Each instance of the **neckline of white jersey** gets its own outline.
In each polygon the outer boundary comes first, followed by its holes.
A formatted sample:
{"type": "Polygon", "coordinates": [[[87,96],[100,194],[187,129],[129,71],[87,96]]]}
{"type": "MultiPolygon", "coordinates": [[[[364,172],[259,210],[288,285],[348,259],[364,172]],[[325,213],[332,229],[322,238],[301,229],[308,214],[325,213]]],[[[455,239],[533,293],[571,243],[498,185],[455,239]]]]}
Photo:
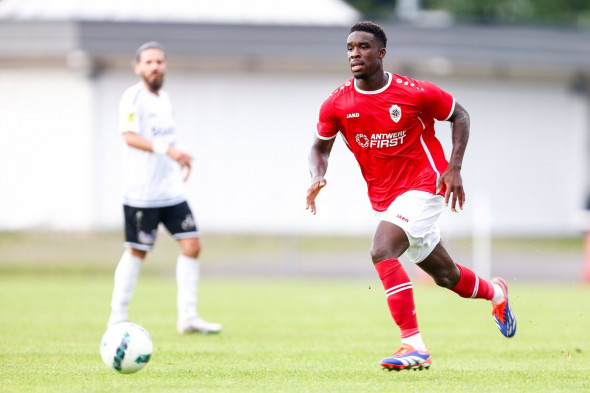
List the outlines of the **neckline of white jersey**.
{"type": "Polygon", "coordinates": [[[358,93],[365,94],[378,94],[386,90],[391,84],[392,80],[392,76],[390,72],[385,72],[388,76],[388,80],[385,86],[377,90],[369,91],[363,90],[357,87],[356,82],[356,78],[353,83],[355,89],[358,93]]]}

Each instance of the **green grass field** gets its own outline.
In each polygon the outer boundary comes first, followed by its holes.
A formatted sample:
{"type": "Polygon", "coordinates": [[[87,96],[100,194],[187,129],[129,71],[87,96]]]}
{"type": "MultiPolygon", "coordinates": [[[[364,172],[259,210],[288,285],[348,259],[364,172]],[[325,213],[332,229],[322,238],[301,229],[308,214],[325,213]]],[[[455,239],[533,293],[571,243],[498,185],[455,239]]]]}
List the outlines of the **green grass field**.
{"type": "MultiPolygon", "coordinates": [[[[150,363],[137,374],[121,375],[107,368],[100,359],[99,346],[108,316],[114,261],[90,268],[67,268],[51,260],[42,250],[21,252],[38,255],[43,264],[28,263],[18,268],[4,261],[14,261],[19,253],[10,254],[5,241],[0,249],[0,392],[427,392],[590,392],[590,287],[579,284],[542,284],[518,282],[511,285],[511,299],[519,324],[517,335],[511,339],[503,338],[493,323],[489,305],[484,301],[461,299],[451,292],[426,284],[415,284],[416,303],[423,336],[429,346],[434,361],[429,371],[386,372],[376,362],[394,351],[399,343],[398,332],[388,313],[381,285],[377,278],[345,279],[277,278],[260,279],[205,277],[200,288],[199,310],[205,318],[223,323],[224,331],[218,336],[180,335],[175,332],[175,283],[171,274],[162,272],[160,267],[142,272],[131,306],[130,317],[149,331],[154,342],[154,352],[150,363]]],[[[64,252],[52,250],[64,264],[64,255],[78,255],[81,251],[64,252]]],[[[120,254],[120,244],[112,250],[101,248],[109,257],[120,254]]],[[[90,249],[86,258],[101,258],[90,249]]]]}

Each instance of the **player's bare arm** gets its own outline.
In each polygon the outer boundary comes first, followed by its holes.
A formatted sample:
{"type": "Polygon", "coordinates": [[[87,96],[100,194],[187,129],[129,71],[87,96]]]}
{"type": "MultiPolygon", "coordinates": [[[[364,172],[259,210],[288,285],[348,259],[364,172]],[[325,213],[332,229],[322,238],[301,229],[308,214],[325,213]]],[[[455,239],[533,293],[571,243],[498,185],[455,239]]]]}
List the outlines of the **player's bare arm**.
{"type": "MultiPolygon", "coordinates": [[[[130,146],[142,150],[150,152],[154,152],[154,143],[134,132],[125,132],[123,135],[125,142],[130,146]]],[[[184,179],[185,182],[190,175],[192,156],[178,149],[173,146],[169,146],[166,153],[167,155],[180,164],[181,168],[186,168],[186,173],[184,179]]]]}
{"type": "Polygon", "coordinates": [[[324,177],[326,173],[330,154],[334,143],[335,138],[328,140],[324,140],[316,137],[311,149],[309,157],[309,166],[311,178],[311,184],[306,196],[306,209],[309,209],[315,216],[316,210],[315,200],[321,189],[328,183],[324,177]]]}
{"type": "Polygon", "coordinates": [[[465,200],[465,194],[463,186],[462,178],[460,173],[463,159],[469,136],[470,126],[470,120],[468,112],[456,101],[454,111],[448,120],[451,122],[452,134],[452,151],[447,168],[440,177],[437,186],[437,194],[442,188],[446,184],[445,203],[447,207],[450,199],[451,203],[451,210],[455,213],[457,205],[462,211],[465,200]]]}
{"type": "Polygon", "coordinates": [[[185,181],[189,178],[191,171],[191,162],[193,158],[192,156],[178,149],[173,146],[170,146],[167,153],[169,156],[180,164],[181,168],[186,168],[186,172],[183,180],[185,181]]]}

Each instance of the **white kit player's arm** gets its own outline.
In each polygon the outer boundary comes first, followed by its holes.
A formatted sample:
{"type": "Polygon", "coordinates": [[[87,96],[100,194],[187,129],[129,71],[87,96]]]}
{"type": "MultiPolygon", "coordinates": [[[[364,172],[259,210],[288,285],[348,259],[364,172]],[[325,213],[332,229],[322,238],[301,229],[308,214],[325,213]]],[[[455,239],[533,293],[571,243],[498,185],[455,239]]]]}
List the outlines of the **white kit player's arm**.
{"type": "MultiPolygon", "coordinates": [[[[127,145],[138,149],[150,152],[154,152],[154,143],[134,132],[131,131],[123,133],[123,137],[127,145]]],[[[163,152],[166,153],[167,151],[163,152]]]]}
{"type": "Polygon", "coordinates": [[[152,142],[134,132],[129,131],[123,133],[124,140],[128,146],[157,154],[165,154],[179,163],[182,168],[186,168],[187,170],[184,180],[186,181],[190,175],[192,156],[174,147],[158,141],[152,142]]]}

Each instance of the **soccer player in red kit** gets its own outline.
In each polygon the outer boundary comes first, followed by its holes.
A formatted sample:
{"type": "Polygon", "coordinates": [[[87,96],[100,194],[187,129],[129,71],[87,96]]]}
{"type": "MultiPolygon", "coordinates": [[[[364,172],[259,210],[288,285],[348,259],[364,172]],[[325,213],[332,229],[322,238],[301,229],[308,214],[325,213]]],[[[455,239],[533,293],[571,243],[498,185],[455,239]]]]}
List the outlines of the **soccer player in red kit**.
{"type": "Polygon", "coordinates": [[[440,242],[440,232],[436,222],[444,207],[449,205],[452,211],[463,208],[465,197],[460,171],[469,134],[469,115],[453,96],[432,83],[384,71],[382,62],[386,52],[386,35],[381,27],[371,22],[360,22],[351,27],[346,46],[353,77],[329,95],[321,107],[316,137],[309,156],[311,183],[307,196],[307,208],[316,213],[315,199],[326,183],[325,175],[331,150],[338,131],[358,161],[363,176],[367,184],[370,201],[380,220],[373,238],[371,257],[384,287],[390,312],[401,333],[401,347],[390,357],[381,360],[380,364],[390,370],[429,368],[431,356],[420,334],[413,297],[412,283],[398,259],[403,253],[433,278],[437,285],[450,289],[462,297],[491,300],[494,319],[502,334],[510,338],[516,333],[516,321],[508,301],[508,286],[502,278],[495,278],[489,281],[475,275],[473,271],[454,262],[440,242]],[[452,151],[448,162],[435,133],[434,120],[450,121],[452,129],[452,151]]]}

